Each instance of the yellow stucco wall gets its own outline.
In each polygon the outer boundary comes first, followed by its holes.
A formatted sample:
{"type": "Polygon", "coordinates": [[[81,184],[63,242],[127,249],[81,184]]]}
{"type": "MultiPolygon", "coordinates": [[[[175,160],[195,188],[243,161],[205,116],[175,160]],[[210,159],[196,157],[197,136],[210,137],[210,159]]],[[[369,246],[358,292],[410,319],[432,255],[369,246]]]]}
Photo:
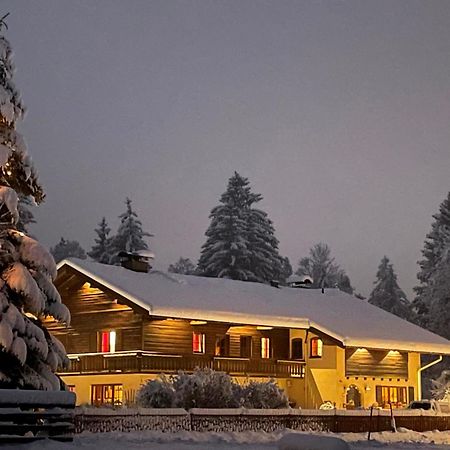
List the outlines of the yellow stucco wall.
{"type": "MultiPolygon", "coordinates": [[[[362,406],[367,408],[376,402],[376,386],[397,386],[414,387],[415,396],[417,393],[417,372],[420,366],[420,354],[410,352],[408,360],[408,379],[369,377],[371,376],[345,377],[345,350],[335,345],[324,344],[322,358],[308,358],[307,351],[305,355],[307,367],[304,379],[294,378],[277,379],[277,383],[287,394],[291,402],[303,408],[318,408],[321,403],[328,400],[336,404],[337,409],[345,407],[347,389],[352,385],[357,387],[361,395],[362,406]]],[[[91,384],[123,384],[124,399],[133,398],[136,392],[145,381],[156,378],[156,374],[119,374],[79,375],[62,375],[63,379],[66,384],[75,386],[75,391],[77,395],[77,405],[91,403],[91,384]]],[[[258,377],[234,377],[237,382],[244,384],[251,380],[265,381],[270,378],[258,377]]],[[[290,338],[303,337],[302,330],[294,330],[290,338]]]]}

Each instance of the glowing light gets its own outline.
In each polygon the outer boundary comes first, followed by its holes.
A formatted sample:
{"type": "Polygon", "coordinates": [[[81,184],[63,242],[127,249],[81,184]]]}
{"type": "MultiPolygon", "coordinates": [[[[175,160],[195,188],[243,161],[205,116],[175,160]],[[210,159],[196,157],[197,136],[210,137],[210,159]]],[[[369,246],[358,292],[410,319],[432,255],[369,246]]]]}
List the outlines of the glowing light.
{"type": "Polygon", "coordinates": [[[190,325],[204,325],[208,323],[206,321],[198,320],[191,320],[190,323],[190,325]]]}
{"type": "Polygon", "coordinates": [[[273,328],[274,327],[268,326],[257,326],[257,330],[272,330],[273,328]]]}
{"type": "Polygon", "coordinates": [[[87,283],[84,283],[82,287],[85,289],[89,289],[91,288],[91,284],[89,282],[85,282],[87,283]]]}
{"type": "Polygon", "coordinates": [[[112,330],[114,331],[110,331],[110,335],[109,336],[110,340],[109,345],[110,343],[109,348],[110,346],[109,351],[112,353],[114,353],[116,349],[116,331],[112,330]]]}

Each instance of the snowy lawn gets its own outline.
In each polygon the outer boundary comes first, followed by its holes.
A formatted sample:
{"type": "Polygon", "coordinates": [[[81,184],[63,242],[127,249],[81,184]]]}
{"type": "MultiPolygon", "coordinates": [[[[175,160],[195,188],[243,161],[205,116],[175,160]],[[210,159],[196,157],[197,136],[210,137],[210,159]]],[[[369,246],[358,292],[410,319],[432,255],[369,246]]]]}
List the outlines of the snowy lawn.
{"type": "MultiPolygon", "coordinates": [[[[85,433],[76,436],[72,443],[62,443],[48,440],[25,444],[16,444],[2,445],[1,449],[28,450],[73,450],[77,449],[86,450],[145,450],[202,450],[206,449],[223,450],[280,450],[279,442],[282,437],[293,432],[285,431],[277,433],[251,432],[231,433],[199,432],[186,432],[172,433],[150,432],[120,433],[116,432],[108,433],[85,433]]],[[[352,450],[372,450],[376,449],[407,450],[427,449],[434,450],[450,450],[450,432],[428,432],[420,433],[401,429],[396,433],[386,432],[373,434],[373,440],[367,443],[367,435],[354,433],[340,434],[320,434],[316,436],[335,436],[346,440],[352,450]]],[[[302,433],[296,433],[300,442],[302,433]]]]}

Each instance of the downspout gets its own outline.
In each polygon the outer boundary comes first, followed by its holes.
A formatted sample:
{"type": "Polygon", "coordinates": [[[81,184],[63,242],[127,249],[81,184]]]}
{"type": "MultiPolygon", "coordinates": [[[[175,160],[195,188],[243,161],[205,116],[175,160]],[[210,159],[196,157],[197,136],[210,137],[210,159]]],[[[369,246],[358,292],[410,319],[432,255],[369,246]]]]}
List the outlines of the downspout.
{"type": "Polygon", "coordinates": [[[308,360],[309,356],[309,351],[308,353],[309,348],[308,343],[309,329],[306,330],[305,341],[305,375],[304,382],[305,402],[305,407],[309,409],[308,398],[308,372],[309,364],[308,360]]]}
{"type": "Polygon", "coordinates": [[[418,393],[417,399],[420,400],[422,399],[422,392],[421,379],[421,375],[423,371],[438,363],[442,361],[443,357],[440,355],[437,360],[431,362],[422,367],[419,368],[417,374],[417,395],[418,393]]]}

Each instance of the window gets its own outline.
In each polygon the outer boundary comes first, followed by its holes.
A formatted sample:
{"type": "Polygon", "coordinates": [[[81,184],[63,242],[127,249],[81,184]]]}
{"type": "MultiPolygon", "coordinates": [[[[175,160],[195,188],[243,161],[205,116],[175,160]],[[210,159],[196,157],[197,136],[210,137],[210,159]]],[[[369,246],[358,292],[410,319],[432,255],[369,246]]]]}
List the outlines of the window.
{"type": "Polygon", "coordinates": [[[99,333],[99,341],[98,350],[103,353],[114,353],[116,350],[116,331],[112,330],[110,331],[103,331],[99,333]]]}
{"type": "Polygon", "coordinates": [[[407,392],[406,387],[390,386],[376,386],[376,400],[379,406],[383,408],[389,407],[389,403],[394,407],[404,407],[407,403],[407,392]]]}
{"type": "Polygon", "coordinates": [[[229,335],[222,335],[220,336],[216,336],[215,347],[215,356],[228,356],[229,352],[229,335]]]}
{"type": "Polygon", "coordinates": [[[291,358],[297,360],[302,360],[303,358],[303,340],[300,338],[296,338],[291,340],[291,358]]]}
{"type": "Polygon", "coordinates": [[[193,346],[193,353],[205,353],[205,334],[203,333],[193,332],[192,344],[193,346]]]}
{"type": "Polygon", "coordinates": [[[250,336],[240,336],[240,357],[245,358],[250,358],[252,354],[252,337],[250,336]]]}
{"type": "Polygon", "coordinates": [[[314,358],[321,357],[322,357],[323,351],[323,341],[319,338],[311,338],[310,343],[310,357],[314,358]]]}
{"type": "Polygon", "coordinates": [[[122,406],[123,398],[123,386],[120,384],[107,384],[103,385],[91,385],[91,404],[97,406],[107,405],[116,406],[122,406]]]}
{"type": "Polygon", "coordinates": [[[271,358],[271,343],[270,338],[266,337],[262,337],[261,340],[261,357],[264,358],[271,358]]]}

